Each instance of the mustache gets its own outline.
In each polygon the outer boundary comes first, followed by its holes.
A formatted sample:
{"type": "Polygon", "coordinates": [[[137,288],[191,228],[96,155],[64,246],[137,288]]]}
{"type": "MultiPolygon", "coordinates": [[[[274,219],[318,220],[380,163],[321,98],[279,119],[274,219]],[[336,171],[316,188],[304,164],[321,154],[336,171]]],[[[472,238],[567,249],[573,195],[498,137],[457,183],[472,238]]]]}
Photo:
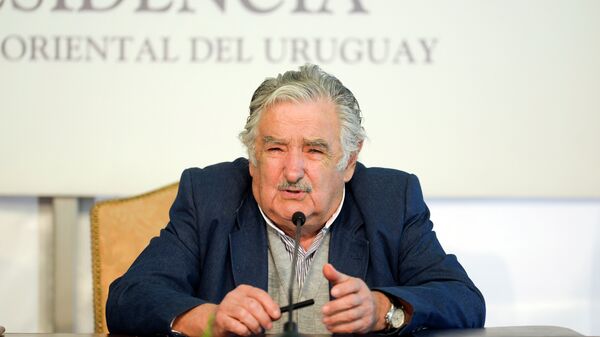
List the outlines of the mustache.
{"type": "Polygon", "coordinates": [[[281,182],[278,186],[278,190],[281,191],[291,189],[308,193],[312,192],[312,186],[308,183],[302,180],[299,181],[294,183],[286,182],[288,181],[281,182]]]}

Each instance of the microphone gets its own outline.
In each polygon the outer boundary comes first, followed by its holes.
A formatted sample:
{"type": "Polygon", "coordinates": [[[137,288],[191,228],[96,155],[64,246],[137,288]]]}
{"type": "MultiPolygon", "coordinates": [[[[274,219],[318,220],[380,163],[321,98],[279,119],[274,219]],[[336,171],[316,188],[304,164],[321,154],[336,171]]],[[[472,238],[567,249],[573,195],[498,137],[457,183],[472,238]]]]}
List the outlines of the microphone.
{"type": "Polygon", "coordinates": [[[293,294],[294,282],[296,278],[296,267],[298,256],[299,245],[301,230],[301,226],[303,226],[306,220],[306,216],[301,212],[299,211],[294,213],[292,217],[292,221],[296,227],[295,237],[293,258],[288,293],[288,307],[290,308],[288,312],[288,321],[284,325],[284,331],[282,337],[295,337],[299,336],[297,324],[294,322],[292,317],[294,308],[298,306],[293,304],[293,294]]]}
{"type": "Polygon", "coordinates": [[[303,226],[306,220],[304,213],[298,211],[294,213],[292,217],[292,221],[297,227],[297,229],[302,226],[303,226]]]}

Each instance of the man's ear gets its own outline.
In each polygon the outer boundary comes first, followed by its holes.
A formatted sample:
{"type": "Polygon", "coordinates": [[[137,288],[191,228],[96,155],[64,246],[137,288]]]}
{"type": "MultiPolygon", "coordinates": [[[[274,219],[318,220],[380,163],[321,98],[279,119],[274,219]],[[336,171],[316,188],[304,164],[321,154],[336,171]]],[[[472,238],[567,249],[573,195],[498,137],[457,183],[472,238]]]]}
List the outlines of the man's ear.
{"type": "Polygon", "coordinates": [[[256,166],[252,163],[253,162],[249,160],[249,172],[250,176],[254,178],[256,169],[256,166]]]}
{"type": "Polygon", "coordinates": [[[354,173],[356,166],[358,156],[362,148],[363,142],[360,142],[357,151],[351,154],[347,165],[345,169],[344,170],[344,182],[348,182],[352,177],[354,173]]]}

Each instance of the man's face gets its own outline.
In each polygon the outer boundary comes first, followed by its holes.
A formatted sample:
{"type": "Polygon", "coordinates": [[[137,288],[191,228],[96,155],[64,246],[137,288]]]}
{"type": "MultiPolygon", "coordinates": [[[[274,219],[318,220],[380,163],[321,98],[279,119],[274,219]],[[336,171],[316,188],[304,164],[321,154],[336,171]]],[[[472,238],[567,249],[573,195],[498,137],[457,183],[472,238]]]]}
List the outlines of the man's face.
{"type": "Polygon", "coordinates": [[[259,122],[255,146],[256,166],[250,163],[250,173],[253,178],[252,184],[253,194],[258,203],[267,216],[285,232],[289,234],[294,233],[294,226],[290,219],[295,211],[301,211],[307,216],[304,232],[311,233],[318,231],[333,214],[341,201],[344,183],[350,180],[354,171],[356,160],[354,156],[342,172],[335,167],[342,156],[340,137],[340,123],[333,103],[326,100],[320,100],[315,102],[284,102],[276,104],[264,111],[259,122]]]}

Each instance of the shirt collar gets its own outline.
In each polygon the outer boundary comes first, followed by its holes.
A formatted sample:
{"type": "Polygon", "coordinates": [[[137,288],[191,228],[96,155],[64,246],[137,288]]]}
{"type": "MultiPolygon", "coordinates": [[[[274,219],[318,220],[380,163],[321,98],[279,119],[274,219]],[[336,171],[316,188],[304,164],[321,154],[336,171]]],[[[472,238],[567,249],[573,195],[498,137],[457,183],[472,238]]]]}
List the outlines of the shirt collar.
{"type": "MultiPolygon", "coordinates": [[[[340,213],[345,199],[345,186],[343,190],[342,198],[338,207],[334,213],[330,218],[325,224],[323,228],[322,227],[321,232],[326,231],[329,229],[340,213]]],[[[282,235],[286,235],[283,231],[274,224],[265,214],[259,204],[258,207],[262,216],[267,224],[269,226],[275,230],[276,230],[278,234],[282,235]]]]}

